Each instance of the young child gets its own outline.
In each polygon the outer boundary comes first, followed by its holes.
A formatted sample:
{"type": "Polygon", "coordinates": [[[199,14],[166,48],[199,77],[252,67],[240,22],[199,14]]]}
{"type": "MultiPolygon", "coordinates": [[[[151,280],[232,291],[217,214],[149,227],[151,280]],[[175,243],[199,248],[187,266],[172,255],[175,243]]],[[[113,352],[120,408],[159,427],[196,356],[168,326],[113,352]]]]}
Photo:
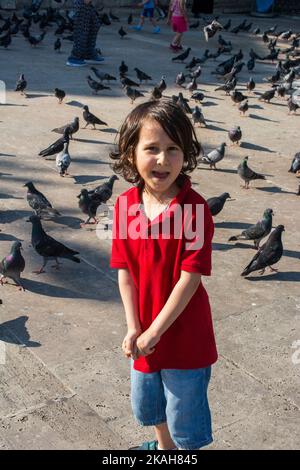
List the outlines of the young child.
{"type": "Polygon", "coordinates": [[[210,276],[211,270],[211,256],[214,227],[209,209],[204,199],[191,188],[191,181],[187,174],[197,167],[196,158],[201,148],[189,119],[179,106],[169,101],[160,100],[143,103],[135,108],[127,117],[120,131],[118,151],[110,155],[116,161],[112,168],[134,186],[119,196],[115,204],[112,251],[110,267],[118,269],[118,281],[125,312],[128,330],[121,347],[127,358],[132,358],[131,383],[131,399],[133,412],[136,419],[142,426],[154,426],[157,439],[132,448],[136,450],[175,449],[197,449],[212,442],[210,411],[207,396],[212,364],[217,360],[217,356],[209,300],[201,280],[202,275],[210,276]]]}
{"type": "Polygon", "coordinates": [[[104,58],[99,55],[95,49],[97,37],[101,22],[95,8],[92,4],[92,0],[74,0],[74,7],[75,11],[74,22],[74,42],[71,54],[67,61],[66,65],[77,67],[84,66],[88,64],[98,64],[104,61],[104,58]]]}
{"type": "Polygon", "coordinates": [[[172,30],[176,33],[169,47],[175,52],[177,52],[183,48],[181,43],[182,41],[182,34],[188,30],[188,22],[186,8],[186,0],[171,0],[168,13],[167,22],[169,25],[171,21],[172,30]]]}
{"type": "Polygon", "coordinates": [[[139,24],[137,26],[133,26],[136,31],[140,31],[142,28],[144,24],[144,19],[148,17],[150,21],[153,26],[153,33],[157,33],[156,34],[160,32],[160,28],[157,24],[154,18],[154,10],[157,4],[157,0],[143,0],[142,3],[139,3],[138,6],[142,6],[143,10],[141,15],[139,24]]]}

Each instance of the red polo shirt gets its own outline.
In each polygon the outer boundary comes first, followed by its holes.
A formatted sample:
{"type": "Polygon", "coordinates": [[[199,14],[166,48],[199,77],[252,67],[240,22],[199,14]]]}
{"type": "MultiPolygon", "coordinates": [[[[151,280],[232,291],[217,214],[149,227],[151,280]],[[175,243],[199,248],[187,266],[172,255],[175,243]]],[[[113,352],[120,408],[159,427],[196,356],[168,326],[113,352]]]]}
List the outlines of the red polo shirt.
{"type": "MultiPolygon", "coordinates": [[[[142,331],[146,330],[163,308],[180,276],[181,270],[207,275],[211,274],[212,239],[214,230],[212,218],[206,202],[198,193],[191,188],[190,177],[184,176],[180,191],[170,204],[167,209],[151,222],[139,206],[142,202],[139,188],[133,187],[118,197],[114,210],[112,253],[110,264],[111,268],[128,268],[138,292],[139,300],[139,315],[142,331]]],[[[147,373],[160,371],[162,369],[190,369],[206,367],[217,361],[217,354],[208,295],[201,282],[198,288],[186,307],[176,320],[162,336],[153,353],[134,361],[134,369],[147,373]]]]}

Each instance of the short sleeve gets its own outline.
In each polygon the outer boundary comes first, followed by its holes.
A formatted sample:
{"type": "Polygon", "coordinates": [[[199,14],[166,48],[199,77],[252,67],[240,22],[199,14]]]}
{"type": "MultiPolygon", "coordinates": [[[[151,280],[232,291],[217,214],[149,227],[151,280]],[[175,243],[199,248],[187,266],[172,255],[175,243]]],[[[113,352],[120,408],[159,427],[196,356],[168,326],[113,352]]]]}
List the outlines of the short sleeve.
{"type": "Polygon", "coordinates": [[[186,225],[189,230],[184,230],[184,243],[181,255],[181,260],[180,269],[188,272],[199,273],[210,277],[212,264],[211,260],[212,256],[212,240],[214,232],[214,223],[209,209],[206,202],[198,205],[203,207],[199,213],[194,211],[194,204],[192,211],[192,216],[186,225]],[[196,220],[196,216],[200,219],[197,224],[196,220]]]}
{"type": "Polygon", "coordinates": [[[124,254],[124,240],[119,239],[119,199],[117,199],[114,209],[113,224],[113,232],[110,265],[111,268],[120,269],[124,269],[128,267],[124,254]]]}

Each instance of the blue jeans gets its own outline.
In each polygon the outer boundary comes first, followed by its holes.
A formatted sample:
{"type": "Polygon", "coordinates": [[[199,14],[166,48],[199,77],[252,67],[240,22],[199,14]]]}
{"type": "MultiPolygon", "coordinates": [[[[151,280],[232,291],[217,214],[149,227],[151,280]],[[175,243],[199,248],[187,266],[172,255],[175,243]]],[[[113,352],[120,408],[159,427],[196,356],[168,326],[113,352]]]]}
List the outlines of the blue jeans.
{"type": "Polygon", "coordinates": [[[173,441],[177,448],[188,450],[198,449],[212,442],[211,418],[207,395],[207,389],[211,374],[211,367],[185,370],[173,369],[164,369],[159,372],[149,373],[144,373],[134,370],[132,365],[131,370],[131,401],[133,413],[138,423],[144,426],[157,425],[166,422],[173,441]]]}

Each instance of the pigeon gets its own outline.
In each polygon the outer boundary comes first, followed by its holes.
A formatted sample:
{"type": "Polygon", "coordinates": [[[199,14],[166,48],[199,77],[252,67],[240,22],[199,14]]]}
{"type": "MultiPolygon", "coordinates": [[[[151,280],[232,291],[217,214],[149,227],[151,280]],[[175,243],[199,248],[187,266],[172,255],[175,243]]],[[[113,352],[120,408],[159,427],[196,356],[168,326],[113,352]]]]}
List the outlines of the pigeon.
{"type": "Polygon", "coordinates": [[[55,95],[55,96],[58,100],[59,104],[61,104],[66,95],[65,91],[57,88],[54,89],[55,95]]]}
{"type": "Polygon", "coordinates": [[[242,137],[242,132],[240,126],[236,126],[238,127],[234,127],[228,131],[228,136],[231,141],[231,142],[236,143],[239,145],[240,145],[240,141],[242,137]]]}
{"type": "Polygon", "coordinates": [[[245,100],[239,104],[238,108],[240,112],[240,113],[243,117],[247,111],[248,111],[249,107],[248,101],[247,99],[245,100]]]}
{"type": "Polygon", "coordinates": [[[186,79],[185,75],[183,73],[179,73],[176,77],[175,81],[176,85],[181,86],[185,83],[186,79]]]}
{"type": "Polygon", "coordinates": [[[246,99],[248,98],[242,94],[243,93],[235,89],[230,92],[230,96],[234,104],[240,103],[246,99]]]}
{"type": "Polygon", "coordinates": [[[247,155],[239,165],[237,171],[240,178],[244,180],[245,184],[244,187],[245,189],[249,189],[249,185],[250,181],[257,179],[266,179],[264,175],[260,174],[257,173],[250,168],[248,166],[248,157],[247,155]]]}
{"type": "Polygon", "coordinates": [[[254,58],[250,58],[247,63],[247,67],[248,71],[252,71],[254,69],[255,65],[255,60],[254,58]]]}
{"type": "Polygon", "coordinates": [[[231,26],[231,19],[229,19],[225,25],[223,27],[224,30],[227,31],[228,31],[231,26]]]}
{"type": "Polygon", "coordinates": [[[177,98],[176,96],[176,100],[174,100],[185,112],[187,114],[192,114],[192,111],[188,103],[188,100],[184,98],[182,93],[180,91],[177,98]]]}
{"type": "Polygon", "coordinates": [[[102,72],[100,71],[95,67],[91,67],[91,69],[97,77],[101,82],[105,80],[108,82],[111,81],[115,81],[117,80],[116,77],[113,76],[107,73],[102,72]]]}
{"type": "Polygon", "coordinates": [[[225,150],[226,144],[224,141],[221,145],[206,155],[203,155],[205,156],[199,158],[199,162],[209,164],[211,169],[213,168],[214,170],[218,169],[216,167],[216,163],[220,161],[224,158],[225,154],[225,150]]]}
{"type": "Polygon", "coordinates": [[[264,80],[274,84],[280,80],[281,75],[280,70],[277,70],[274,75],[265,78],[264,80]]]}
{"type": "Polygon", "coordinates": [[[105,90],[111,90],[111,88],[102,84],[102,83],[96,81],[92,79],[92,78],[89,74],[86,78],[89,86],[93,91],[95,95],[96,94],[100,91],[105,90]]]}
{"type": "Polygon", "coordinates": [[[293,31],[290,30],[286,31],[281,34],[280,34],[279,38],[280,36],[280,39],[284,39],[288,40],[292,34],[292,32],[293,31]]]}
{"type": "Polygon", "coordinates": [[[156,86],[155,86],[151,93],[151,99],[156,100],[158,100],[162,98],[162,93],[160,89],[156,86]]]}
{"type": "Polygon", "coordinates": [[[186,90],[190,91],[192,94],[196,89],[197,91],[198,84],[197,86],[196,78],[193,78],[191,82],[189,82],[186,86],[186,90]]]}
{"type": "Polygon", "coordinates": [[[291,172],[297,174],[300,172],[300,152],[296,153],[292,161],[291,166],[289,170],[289,172],[291,172]]]}
{"type": "Polygon", "coordinates": [[[211,23],[203,28],[205,39],[207,41],[215,35],[217,31],[222,30],[223,28],[221,24],[215,20],[214,19],[211,23]]]}
{"type": "Polygon", "coordinates": [[[202,92],[196,92],[192,94],[191,99],[195,100],[196,102],[200,102],[204,100],[205,96],[202,92]]]}
{"type": "Polygon", "coordinates": [[[189,74],[190,77],[193,78],[199,78],[201,76],[202,70],[200,64],[194,71],[189,74]]]}
{"type": "Polygon", "coordinates": [[[233,91],[237,83],[236,77],[235,79],[234,77],[231,81],[227,82],[223,85],[220,86],[215,89],[215,91],[225,91],[226,95],[227,95],[232,91],[233,91]]]}
{"type": "Polygon", "coordinates": [[[29,34],[28,38],[27,38],[30,44],[35,47],[40,43],[42,42],[46,34],[46,33],[44,30],[40,35],[36,36],[33,36],[29,34]]]}
{"type": "Polygon", "coordinates": [[[260,270],[259,272],[261,275],[264,274],[266,268],[269,267],[271,271],[277,272],[278,270],[270,266],[276,263],[281,259],[283,253],[282,232],[286,230],[283,225],[278,225],[272,233],[270,234],[268,239],[264,245],[260,248],[251,261],[241,274],[241,276],[248,276],[252,272],[260,270]]]}
{"type": "Polygon", "coordinates": [[[277,95],[282,98],[285,97],[286,91],[286,90],[285,86],[281,85],[279,85],[278,87],[277,85],[276,92],[277,90],[277,95]]]}
{"type": "Polygon", "coordinates": [[[56,166],[59,171],[60,175],[60,176],[64,177],[65,175],[69,175],[67,171],[69,167],[71,162],[71,158],[68,149],[69,143],[68,141],[64,143],[64,145],[63,149],[56,157],[56,166]]]}
{"type": "Polygon", "coordinates": [[[127,34],[127,33],[123,28],[123,27],[122,25],[118,31],[119,36],[120,34],[121,39],[123,39],[127,34]]]}
{"type": "Polygon", "coordinates": [[[27,81],[25,79],[24,74],[21,74],[20,77],[17,82],[16,85],[15,91],[20,91],[22,95],[26,95],[25,94],[24,92],[27,86],[27,81]]]}
{"type": "Polygon", "coordinates": [[[4,47],[6,49],[11,43],[11,34],[9,29],[8,31],[5,35],[0,37],[0,46],[4,47]]]}
{"type": "Polygon", "coordinates": [[[288,114],[290,114],[292,111],[295,115],[298,108],[299,110],[300,104],[299,106],[298,101],[295,100],[293,96],[291,96],[287,101],[288,108],[289,110],[288,114]]]}
{"type": "Polygon", "coordinates": [[[255,224],[244,230],[238,235],[230,237],[228,241],[247,240],[253,240],[255,248],[258,249],[261,241],[264,238],[271,232],[272,226],[272,219],[274,214],[272,209],[269,208],[264,211],[263,218],[255,224]]]}
{"type": "Polygon", "coordinates": [[[192,70],[198,63],[198,59],[195,57],[193,57],[190,63],[185,66],[186,69],[192,70]]]}
{"type": "Polygon", "coordinates": [[[120,67],[119,65],[119,70],[120,74],[125,75],[128,71],[128,66],[124,63],[126,62],[122,61],[120,67]]]}
{"type": "Polygon", "coordinates": [[[57,38],[54,44],[54,51],[60,52],[61,50],[62,43],[61,42],[60,38],[57,38]]]}
{"type": "Polygon", "coordinates": [[[165,76],[163,75],[161,78],[160,82],[158,83],[157,87],[162,93],[167,89],[167,85],[165,80],[165,76]]]}
{"type": "Polygon", "coordinates": [[[89,107],[86,105],[82,108],[84,109],[83,113],[83,117],[86,123],[85,128],[89,125],[92,125],[94,130],[96,129],[95,124],[107,126],[107,123],[101,120],[89,111],[89,107]]]}
{"type": "Polygon", "coordinates": [[[257,27],[253,30],[253,34],[258,35],[260,33],[260,29],[261,28],[257,27]]]}
{"type": "Polygon", "coordinates": [[[141,70],[137,68],[134,68],[135,71],[138,79],[139,79],[140,83],[143,81],[147,81],[146,82],[149,80],[152,80],[151,76],[150,76],[141,70]]]}
{"type": "Polygon", "coordinates": [[[214,197],[207,199],[207,203],[210,210],[212,216],[215,216],[219,214],[222,210],[227,199],[231,199],[231,198],[230,194],[226,192],[227,193],[222,193],[220,196],[214,197]]]}
{"type": "Polygon", "coordinates": [[[105,203],[111,198],[113,191],[114,181],[119,180],[118,176],[114,175],[112,175],[107,182],[103,183],[95,188],[95,189],[88,191],[89,195],[97,194],[97,196],[101,201],[101,203],[105,203]]]}
{"type": "Polygon", "coordinates": [[[47,157],[50,156],[54,155],[62,151],[64,147],[64,143],[69,141],[69,128],[67,127],[64,132],[64,133],[63,137],[62,137],[56,141],[47,148],[39,152],[39,156],[47,157]]]}
{"type": "Polygon", "coordinates": [[[132,105],[135,100],[136,99],[140,97],[144,97],[144,94],[139,91],[136,89],[132,88],[129,86],[125,86],[125,91],[126,95],[130,98],[131,102],[132,105]]]}
{"type": "Polygon", "coordinates": [[[77,197],[79,198],[79,207],[82,211],[83,213],[88,215],[88,217],[86,221],[79,225],[83,226],[90,223],[90,219],[93,218],[94,222],[92,223],[97,223],[96,214],[98,208],[101,204],[101,200],[100,199],[97,195],[97,193],[91,194],[92,195],[89,194],[87,189],[82,189],[80,193],[77,197]]]}
{"type": "Polygon", "coordinates": [[[3,258],[0,264],[0,284],[3,285],[6,278],[9,278],[13,280],[19,288],[19,290],[25,290],[21,281],[21,274],[25,268],[25,261],[20,251],[22,249],[22,245],[20,241],[15,241],[12,245],[10,252],[10,254],[3,258]]]}
{"type": "Polygon", "coordinates": [[[198,106],[195,106],[195,107],[192,113],[192,118],[194,125],[195,126],[198,122],[200,126],[201,128],[203,124],[205,128],[206,127],[206,123],[202,112],[198,106]]]}
{"type": "Polygon", "coordinates": [[[75,117],[73,122],[71,123],[69,123],[59,128],[55,128],[51,131],[60,134],[64,134],[64,133],[67,127],[69,130],[69,135],[70,139],[72,139],[74,134],[79,130],[79,118],[77,117],[75,117]]]}
{"type": "Polygon", "coordinates": [[[121,78],[121,83],[124,89],[126,86],[133,87],[140,87],[140,83],[135,82],[129,78],[128,77],[125,77],[121,78]]]}
{"type": "Polygon", "coordinates": [[[35,212],[36,216],[41,216],[44,214],[52,216],[60,216],[61,214],[55,209],[44,195],[44,194],[37,190],[32,182],[28,182],[23,186],[27,188],[27,201],[29,205],[35,212]]]}
{"type": "Polygon", "coordinates": [[[251,92],[253,91],[256,85],[256,84],[252,77],[250,77],[250,78],[246,85],[247,90],[251,92]]]}
{"type": "Polygon", "coordinates": [[[261,94],[259,98],[257,98],[261,101],[262,100],[269,103],[271,99],[273,99],[275,95],[275,89],[270,89],[272,90],[268,90],[261,94]]]}
{"type": "Polygon", "coordinates": [[[40,218],[35,215],[29,216],[29,220],[32,224],[32,228],[31,243],[33,247],[38,254],[43,257],[43,263],[42,267],[38,270],[33,272],[40,274],[44,272],[44,269],[48,261],[52,259],[56,261],[55,269],[59,269],[60,263],[58,262],[58,258],[64,258],[74,261],[72,262],[80,263],[80,259],[75,256],[80,253],[71,249],[67,247],[50,236],[46,234],[46,233],[43,229],[40,218]]]}
{"type": "Polygon", "coordinates": [[[130,13],[127,19],[128,26],[129,25],[131,25],[133,21],[133,17],[132,13],[130,13]]]}
{"type": "Polygon", "coordinates": [[[189,48],[188,48],[182,53],[177,56],[172,58],[172,61],[177,61],[184,62],[184,61],[188,56],[191,50],[190,46],[189,48]]]}

